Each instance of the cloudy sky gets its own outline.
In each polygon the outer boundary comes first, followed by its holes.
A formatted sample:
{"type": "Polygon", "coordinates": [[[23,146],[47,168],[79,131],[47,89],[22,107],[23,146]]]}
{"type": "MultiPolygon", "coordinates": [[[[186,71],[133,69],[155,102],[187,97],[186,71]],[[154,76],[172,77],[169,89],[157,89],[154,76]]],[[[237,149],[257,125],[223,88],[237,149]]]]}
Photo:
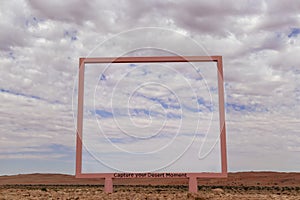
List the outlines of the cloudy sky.
{"type": "MultiPolygon", "coordinates": [[[[224,66],[228,159],[229,171],[300,171],[300,13],[300,4],[297,0],[281,1],[106,1],[56,1],[21,0],[17,1],[2,1],[0,8],[0,114],[0,174],[11,174],[45,172],[74,174],[78,61],[80,57],[191,55],[222,55],[224,66]]],[[[214,63],[147,63],[141,64],[132,63],[128,64],[87,64],[85,73],[84,138],[84,158],[83,168],[85,172],[142,170],[189,171],[219,171],[217,74],[214,63]]]]}

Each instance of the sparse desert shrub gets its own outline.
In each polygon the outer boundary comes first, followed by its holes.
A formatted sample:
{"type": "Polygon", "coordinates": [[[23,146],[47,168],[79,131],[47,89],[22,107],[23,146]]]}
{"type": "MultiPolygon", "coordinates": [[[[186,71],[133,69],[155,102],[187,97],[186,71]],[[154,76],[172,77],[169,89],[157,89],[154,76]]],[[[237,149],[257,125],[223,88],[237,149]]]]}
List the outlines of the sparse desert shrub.
{"type": "Polygon", "coordinates": [[[195,200],[204,200],[204,198],[200,197],[195,197],[195,200]]]}
{"type": "Polygon", "coordinates": [[[256,190],[260,190],[263,189],[259,186],[256,186],[255,188],[256,190]]]}

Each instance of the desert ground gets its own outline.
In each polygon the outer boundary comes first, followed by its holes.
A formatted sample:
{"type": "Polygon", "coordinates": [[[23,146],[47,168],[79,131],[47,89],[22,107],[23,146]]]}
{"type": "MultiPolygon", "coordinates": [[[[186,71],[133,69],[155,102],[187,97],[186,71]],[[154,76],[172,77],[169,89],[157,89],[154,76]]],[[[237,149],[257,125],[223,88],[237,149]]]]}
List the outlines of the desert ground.
{"type": "Polygon", "coordinates": [[[76,179],[73,175],[55,174],[26,174],[7,176],[0,176],[0,200],[5,199],[199,199],[291,199],[300,199],[300,173],[259,172],[241,172],[237,173],[229,173],[227,179],[198,179],[199,190],[197,194],[188,193],[187,179],[118,179],[114,180],[114,192],[110,194],[103,193],[103,186],[104,180],[100,179],[76,179]]]}

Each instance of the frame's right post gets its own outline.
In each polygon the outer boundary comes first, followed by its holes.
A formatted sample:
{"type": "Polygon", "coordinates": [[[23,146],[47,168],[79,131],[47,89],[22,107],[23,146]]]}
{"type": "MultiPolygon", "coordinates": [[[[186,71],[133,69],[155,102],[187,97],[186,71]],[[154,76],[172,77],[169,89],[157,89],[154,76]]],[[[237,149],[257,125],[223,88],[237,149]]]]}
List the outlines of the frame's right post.
{"type": "Polygon", "coordinates": [[[224,84],[223,67],[222,58],[220,55],[217,61],[218,75],[218,86],[219,104],[219,108],[220,128],[220,136],[221,142],[220,140],[221,156],[221,171],[223,175],[227,175],[227,158],[226,139],[226,135],[225,116],[225,110],[224,91],[224,84]]]}
{"type": "Polygon", "coordinates": [[[189,192],[192,193],[197,193],[198,191],[198,187],[197,178],[196,176],[192,176],[190,177],[189,178],[189,192]]]}

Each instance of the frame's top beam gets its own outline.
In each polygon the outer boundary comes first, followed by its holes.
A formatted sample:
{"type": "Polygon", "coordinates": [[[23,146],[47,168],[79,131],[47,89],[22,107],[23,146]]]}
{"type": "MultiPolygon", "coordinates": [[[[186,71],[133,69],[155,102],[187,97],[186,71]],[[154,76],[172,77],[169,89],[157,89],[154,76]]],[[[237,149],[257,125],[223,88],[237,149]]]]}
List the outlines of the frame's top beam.
{"type": "Polygon", "coordinates": [[[144,63],[163,62],[210,62],[212,61],[217,62],[223,57],[221,56],[162,56],[160,57],[109,57],[89,58],[80,58],[80,62],[83,63],[144,63]]]}

